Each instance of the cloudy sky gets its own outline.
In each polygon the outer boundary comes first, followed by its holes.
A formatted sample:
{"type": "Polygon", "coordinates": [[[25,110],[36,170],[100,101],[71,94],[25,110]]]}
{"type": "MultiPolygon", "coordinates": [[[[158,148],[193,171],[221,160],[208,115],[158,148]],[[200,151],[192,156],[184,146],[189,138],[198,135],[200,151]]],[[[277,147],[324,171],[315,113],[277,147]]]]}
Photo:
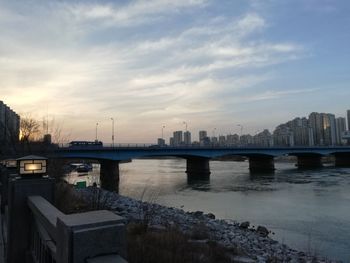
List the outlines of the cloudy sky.
{"type": "Polygon", "coordinates": [[[272,129],[280,123],[298,116],[305,116],[314,111],[334,113],[342,117],[350,106],[350,1],[346,0],[125,0],[76,1],[32,0],[0,0],[0,99],[20,114],[30,114],[39,119],[47,115],[61,127],[71,140],[80,139],[93,140],[95,136],[95,126],[98,121],[98,137],[106,142],[111,141],[111,116],[116,120],[116,142],[151,142],[161,135],[161,127],[165,125],[164,133],[168,137],[173,130],[184,130],[184,120],[196,140],[198,130],[205,129],[210,133],[216,128],[216,134],[239,133],[241,124],[245,132],[253,133],[264,128],[272,129]]]}

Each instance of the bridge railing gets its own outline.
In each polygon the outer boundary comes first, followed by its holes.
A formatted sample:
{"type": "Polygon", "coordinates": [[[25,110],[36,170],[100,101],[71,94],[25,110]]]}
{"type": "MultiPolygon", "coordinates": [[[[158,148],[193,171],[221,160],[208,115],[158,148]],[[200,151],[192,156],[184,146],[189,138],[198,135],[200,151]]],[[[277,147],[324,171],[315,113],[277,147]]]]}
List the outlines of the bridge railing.
{"type": "Polygon", "coordinates": [[[58,144],[59,148],[67,149],[65,148],[74,149],[116,149],[120,148],[121,149],[128,148],[151,149],[198,149],[230,149],[234,148],[239,149],[243,148],[246,149],[303,149],[346,149],[350,148],[350,145],[334,146],[273,146],[249,145],[239,145],[235,144],[225,145],[216,144],[202,145],[197,144],[181,145],[160,145],[148,143],[118,143],[113,144],[109,143],[105,143],[102,145],[95,145],[97,146],[92,145],[82,146],[84,145],[73,146],[68,143],[58,144]]]}

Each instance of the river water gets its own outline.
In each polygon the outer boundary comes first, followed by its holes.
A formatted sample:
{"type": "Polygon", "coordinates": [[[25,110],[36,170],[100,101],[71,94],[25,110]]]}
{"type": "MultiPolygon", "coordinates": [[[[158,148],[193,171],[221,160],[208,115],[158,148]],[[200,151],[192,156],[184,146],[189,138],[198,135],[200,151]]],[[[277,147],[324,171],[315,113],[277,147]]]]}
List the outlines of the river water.
{"type": "MultiPolygon", "coordinates": [[[[263,225],[274,232],[273,238],[282,242],[293,248],[345,262],[350,262],[350,168],[342,168],[326,167],[319,169],[299,171],[292,163],[276,163],[276,171],[272,174],[250,174],[248,168],[248,162],[214,161],[210,162],[211,173],[209,181],[188,181],[186,173],[186,161],[181,159],[140,159],[120,165],[120,181],[119,190],[120,194],[135,198],[170,206],[181,208],[187,211],[194,211],[198,210],[215,214],[217,218],[239,221],[250,221],[251,225],[263,225]]],[[[97,165],[92,172],[85,176],[71,175],[71,182],[78,180],[85,180],[90,183],[98,179],[99,169],[97,165]]]]}

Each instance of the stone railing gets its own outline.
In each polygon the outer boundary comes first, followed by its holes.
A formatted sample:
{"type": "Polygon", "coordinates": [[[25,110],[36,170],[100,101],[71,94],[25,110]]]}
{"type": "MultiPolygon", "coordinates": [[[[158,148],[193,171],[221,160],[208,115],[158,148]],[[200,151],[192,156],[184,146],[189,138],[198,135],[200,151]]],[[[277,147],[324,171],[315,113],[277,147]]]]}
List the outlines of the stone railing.
{"type": "Polygon", "coordinates": [[[94,211],[70,215],[66,215],[59,211],[41,196],[30,196],[28,199],[28,205],[32,214],[30,242],[30,255],[34,262],[87,262],[96,262],[93,260],[102,260],[104,257],[104,262],[126,262],[121,258],[126,256],[126,251],[125,228],[124,219],[109,211],[94,211]]]}
{"type": "Polygon", "coordinates": [[[48,177],[34,178],[22,178],[15,174],[14,170],[1,169],[1,208],[2,234],[4,232],[5,262],[12,263],[49,263],[53,262],[60,263],[97,263],[101,262],[110,263],[125,263],[126,253],[126,232],[125,219],[109,211],[103,210],[66,215],[52,205],[54,198],[54,179],[48,177]]]}

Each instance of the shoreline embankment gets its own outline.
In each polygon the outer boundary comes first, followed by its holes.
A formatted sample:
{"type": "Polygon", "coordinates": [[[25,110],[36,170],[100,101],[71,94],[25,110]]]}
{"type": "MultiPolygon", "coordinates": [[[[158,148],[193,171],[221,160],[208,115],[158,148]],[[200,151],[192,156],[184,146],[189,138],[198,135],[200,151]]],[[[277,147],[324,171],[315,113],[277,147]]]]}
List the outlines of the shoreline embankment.
{"type": "MultiPolygon", "coordinates": [[[[102,203],[104,207],[125,218],[127,223],[138,222],[147,222],[149,229],[161,230],[166,231],[167,227],[171,226],[175,226],[183,233],[190,233],[195,228],[201,227],[206,229],[209,238],[205,239],[199,242],[214,241],[228,249],[232,248],[236,251],[242,251],[241,256],[233,255],[233,262],[246,262],[244,263],[256,262],[340,262],[308,254],[304,252],[293,249],[269,237],[270,231],[264,226],[250,227],[249,221],[240,223],[233,221],[218,219],[212,213],[206,214],[200,211],[188,212],[178,208],[170,207],[122,196],[116,193],[99,189],[98,200],[93,200],[102,203]]],[[[96,188],[92,187],[77,190],[85,200],[89,200],[96,199],[96,188]]]]}

